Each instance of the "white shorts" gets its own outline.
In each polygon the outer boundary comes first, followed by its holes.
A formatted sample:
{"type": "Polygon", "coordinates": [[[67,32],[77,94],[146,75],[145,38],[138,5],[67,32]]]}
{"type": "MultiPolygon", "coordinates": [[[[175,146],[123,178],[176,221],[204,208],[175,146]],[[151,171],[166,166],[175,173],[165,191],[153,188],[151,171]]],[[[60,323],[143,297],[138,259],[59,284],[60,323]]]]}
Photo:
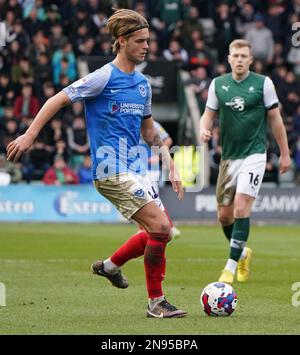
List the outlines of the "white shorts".
{"type": "Polygon", "coordinates": [[[121,173],[121,174],[112,176],[102,180],[94,180],[94,185],[98,192],[112,202],[126,219],[130,219],[137,211],[150,202],[154,201],[162,211],[164,207],[159,197],[158,192],[154,189],[147,174],[143,176],[130,173],[121,173]]]}
{"type": "MultiPolygon", "coordinates": [[[[160,209],[163,211],[165,210],[164,206],[159,196],[158,183],[156,185],[157,180],[156,182],[157,175],[156,170],[154,173],[156,174],[152,174],[147,171],[146,175],[137,175],[137,178],[140,183],[143,184],[147,192],[152,198],[160,209]]],[[[158,173],[159,175],[159,170],[158,173]]]]}
{"type": "Polygon", "coordinates": [[[240,193],[248,195],[254,198],[257,197],[261,186],[265,171],[266,165],[266,153],[261,154],[253,154],[243,159],[231,160],[222,160],[220,165],[216,191],[217,191],[217,201],[219,206],[229,206],[233,201],[236,193],[240,193]]]}

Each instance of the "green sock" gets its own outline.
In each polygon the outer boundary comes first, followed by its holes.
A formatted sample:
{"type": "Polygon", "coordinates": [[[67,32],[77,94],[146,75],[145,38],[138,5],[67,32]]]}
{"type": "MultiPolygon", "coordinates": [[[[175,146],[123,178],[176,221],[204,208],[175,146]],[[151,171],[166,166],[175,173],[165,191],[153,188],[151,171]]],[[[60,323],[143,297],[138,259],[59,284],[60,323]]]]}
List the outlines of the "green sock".
{"type": "Polygon", "coordinates": [[[230,243],[230,256],[229,258],[238,262],[248,239],[250,226],[250,218],[248,217],[246,218],[239,218],[235,219],[234,227],[233,228],[232,237],[230,243]]]}
{"type": "Polygon", "coordinates": [[[230,240],[231,239],[234,225],[234,223],[233,223],[227,226],[222,226],[224,235],[225,235],[229,242],[230,240]]]}

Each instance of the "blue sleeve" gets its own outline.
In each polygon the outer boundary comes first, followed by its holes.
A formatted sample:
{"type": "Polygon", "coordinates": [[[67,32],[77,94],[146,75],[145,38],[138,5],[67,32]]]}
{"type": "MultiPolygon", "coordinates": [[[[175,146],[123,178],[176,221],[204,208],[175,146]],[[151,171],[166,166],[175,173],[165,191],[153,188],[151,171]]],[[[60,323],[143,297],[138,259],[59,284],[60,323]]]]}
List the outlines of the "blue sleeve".
{"type": "Polygon", "coordinates": [[[152,102],[152,92],[150,83],[148,81],[148,88],[147,93],[148,93],[144,109],[144,113],[143,116],[144,118],[148,118],[152,116],[151,106],[152,102]]]}
{"type": "Polygon", "coordinates": [[[98,96],[103,91],[107,84],[110,78],[112,67],[107,65],[91,73],[77,81],[76,81],[67,87],[62,90],[67,94],[71,102],[74,102],[98,96]]]}

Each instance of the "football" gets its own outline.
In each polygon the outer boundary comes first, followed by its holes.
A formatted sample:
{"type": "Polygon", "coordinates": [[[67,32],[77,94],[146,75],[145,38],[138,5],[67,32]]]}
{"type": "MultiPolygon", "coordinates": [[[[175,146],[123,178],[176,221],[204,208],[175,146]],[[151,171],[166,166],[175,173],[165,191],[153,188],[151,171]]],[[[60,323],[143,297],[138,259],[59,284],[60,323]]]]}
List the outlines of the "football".
{"type": "Polygon", "coordinates": [[[229,316],[233,313],[237,306],[238,300],[237,295],[233,288],[228,284],[220,282],[214,282],[207,285],[203,290],[201,294],[200,300],[202,307],[203,311],[209,316],[229,316]]]}

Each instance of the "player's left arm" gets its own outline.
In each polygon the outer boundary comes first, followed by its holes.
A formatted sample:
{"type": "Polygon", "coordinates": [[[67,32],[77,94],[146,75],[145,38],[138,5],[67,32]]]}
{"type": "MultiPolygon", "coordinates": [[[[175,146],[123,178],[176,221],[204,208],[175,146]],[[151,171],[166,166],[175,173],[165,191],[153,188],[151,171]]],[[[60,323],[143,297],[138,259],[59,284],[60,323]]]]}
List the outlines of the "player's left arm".
{"type": "Polygon", "coordinates": [[[272,132],[278,145],[280,150],[279,168],[280,174],[284,173],[290,169],[291,163],[287,137],[286,131],[283,122],[279,108],[279,103],[278,99],[274,85],[272,81],[269,77],[266,77],[264,84],[263,92],[264,100],[264,104],[267,110],[267,117],[269,122],[271,126],[272,132]]]}
{"type": "Polygon", "coordinates": [[[153,118],[149,116],[149,118],[142,120],[141,133],[146,143],[150,146],[157,146],[160,148],[161,158],[166,164],[169,168],[170,173],[169,176],[174,191],[178,194],[178,198],[181,200],[184,195],[184,191],[182,186],[182,182],[179,174],[176,168],[173,160],[171,157],[168,146],[163,143],[160,137],[159,132],[155,129],[154,124],[153,118]]]}
{"type": "Polygon", "coordinates": [[[287,136],[284,124],[278,107],[273,108],[267,111],[267,117],[269,122],[275,139],[278,145],[280,150],[279,169],[281,174],[289,170],[291,166],[291,161],[288,143],[287,136]]]}

